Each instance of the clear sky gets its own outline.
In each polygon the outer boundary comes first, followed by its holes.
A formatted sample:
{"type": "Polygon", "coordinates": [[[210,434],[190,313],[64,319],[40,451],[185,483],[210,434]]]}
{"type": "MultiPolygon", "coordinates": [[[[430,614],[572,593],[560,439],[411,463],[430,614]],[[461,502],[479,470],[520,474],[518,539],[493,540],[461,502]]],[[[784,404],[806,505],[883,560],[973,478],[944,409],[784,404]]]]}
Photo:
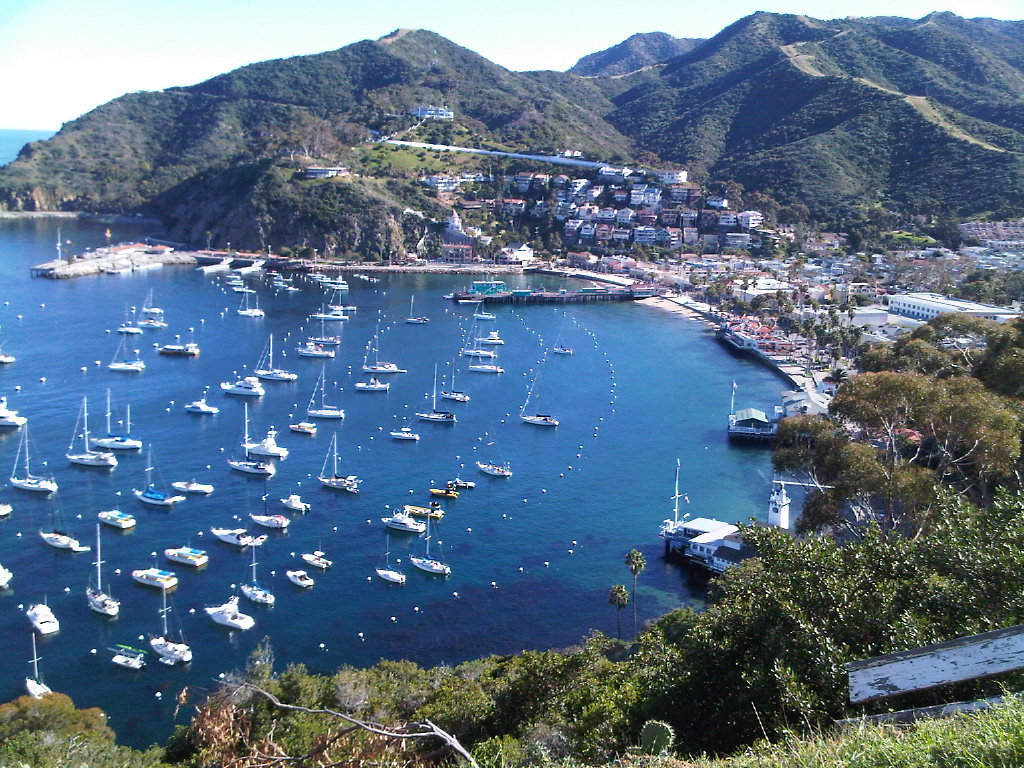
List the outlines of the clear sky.
{"type": "Polygon", "coordinates": [[[0,128],[51,129],[123,93],[191,84],[251,62],[331,50],[362,39],[377,38],[399,27],[428,28],[510,69],[568,69],[580,56],[606,48],[637,32],[661,31],[680,37],[710,37],[735,20],[759,10],[802,14],[825,19],[849,16],[896,15],[919,18],[934,10],[948,10],[964,16],[1020,19],[1024,14],[1024,0],[904,0],[895,7],[884,0],[738,0],[725,4],[695,0],[651,0],[636,4],[615,0],[520,0],[510,3],[469,0],[390,0],[378,3],[366,0],[0,0],[0,128]]]}

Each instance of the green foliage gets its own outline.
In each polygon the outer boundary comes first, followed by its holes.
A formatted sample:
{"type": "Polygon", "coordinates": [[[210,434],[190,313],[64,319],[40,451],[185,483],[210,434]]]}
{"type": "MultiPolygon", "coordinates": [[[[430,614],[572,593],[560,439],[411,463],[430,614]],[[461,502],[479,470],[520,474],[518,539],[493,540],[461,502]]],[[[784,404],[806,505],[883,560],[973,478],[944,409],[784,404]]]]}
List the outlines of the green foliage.
{"type": "Polygon", "coordinates": [[[648,720],[642,727],[640,733],[640,742],[639,746],[642,753],[649,755],[658,755],[668,753],[674,741],[675,736],[674,731],[668,723],[656,720],[648,720]]]}
{"type": "Polygon", "coordinates": [[[636,33],[622,42],[607,49],[581,57],[567,72],[581,76],[619,76],[634,72],[642,68],[665,62],[692,50],[704,41],[698,39],[676,38],[663,32],[636,33]]]}

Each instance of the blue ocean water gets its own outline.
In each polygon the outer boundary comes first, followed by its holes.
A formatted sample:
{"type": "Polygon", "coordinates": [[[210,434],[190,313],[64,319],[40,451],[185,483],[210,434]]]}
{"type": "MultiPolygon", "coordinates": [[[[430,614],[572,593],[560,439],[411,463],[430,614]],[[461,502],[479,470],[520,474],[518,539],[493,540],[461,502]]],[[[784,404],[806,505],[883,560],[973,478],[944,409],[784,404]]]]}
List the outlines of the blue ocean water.
{"type": "MultiPolygon", "coordinates": [[[[238,667],[261,638],[269,637],[279,662],[302,662],[317,672],[402,657],[426,664],[451,663],[487,654],[572,645],[593,629],[615,633],[615,609],[607,603],[610,585],[631,582],[622,560],[629,549],[640,548],[649,563],[639,579],[638,608],[642,621],[677,606],[703,604],[703,581],[662,560],[658,526],[670,511],[676,457],[682,459],[682,489],[691,501],[684,511],[733,521],[765,516],[771,476],[767,451],[728,445],[724,430],[732,382],[738,382],[738,404],[770,408],[786,385],[768,371],[723,349],[701,324],[640,304],[498,308],[498,320],[479,324],[473,336],[497,329],[507,343],[497,349],[506,373],[496,376],[468,372],[459,354],[473,311],[441,299],[466,281],[456,276],[383,275],[377,284],[352,277],[343,302],[359,308],[343,325],[338,356],[325,364],[329,400],[347,409],[344,423],[322,422],[316,438],[287,432],[287,424],[302,417],[322,364],[293,354],[297,342],[320,327],[306,319],[324,300],[324,292],[307,280],[297,293],[275,292],[264,278],[250,279],[266,318],[238,317],[239,295],[188,266],[62,281],[29,278],[28,266],[52,257],[59,226],[66,251],[103,245],[107,224],[87,221],[0,219],[0,345],[18,361],[0,369],[0,393],[30,421],[33,461],[47,461],[61,487],[52,500],[3,487],[0,500],[14,504],[14,514],[0,523],[0,562],[15,573],[11,589],[0,594],[0,636],[5,637],[8,661],[0,667],[0,700],[21,695],[31,653],[26,606],[45,598],[61,622],[61,633],[40,641],[44,679],[83,706],[101,706],[124,742],[140,746],[165,737],[172,728],[176,694],[186,685],[200,691],[213,687],[219,674],[238,667]],[[217,487],[210,497],[192,497],[167,513],[142,506],[130,494],[143,484],[147,453],[119,453],[120,466],[110,472],[70,466],[64,458],[83,396],[88,396],[93,430],[102,430],[106,389],[110,388],[117,420],[130,403],[134,431],[151,449],[159,483],[196,477],[217,487]],[[246,524],[250,512],[284,512],[277,500],[297,491],[313,508],[257,551],[260,578],[278,597],[273,608],[245,605],[257,627],[234,635],[208,621],[201,608],[224,601],[248,575],[250,555],[212,539],[210,526],[246,524]],[[435,544],[454,570],[447,580],[426,576],[407,563],[424,545],[414,536],[391,534],[391,556],[409,576],[406,587],[391,586],[372,576],[384,553],[386,533],[378,519],[397,504],[429,502],[427,489],[458,474],[478,483],[456,500],[443,500],[448,514],[435,529],[435,544]],[[268,482],[227,470],[226,461],[243,437],[243,401],[220,394],[218,384],[253,368],[271,332],[276,336],[276,363],[301,374],[296,383],[266,382],[267,395],[250,404],[251,431],[261,435],[273,424],[291,453],[268,482]],[[112,666],[107,648],[159,630],[159,593],[131,581],[130,570],[155,565],[172,568],[182,581],[172,596],[174,615],[196,655],[188,669],[154,664],[137,674],[112,666]],[[122,613],[112,622],[89,612],[83,594],[95,556],[50,550],[36,533],[56,512],[83,542],[94,543],[96,512],[119,504],[139,519],[131,533],[103,529],[104,572],[122,613]],[[139,376],[109,372],[126,306],[140,306],[150,290],[171,326],[133,338],[148,366],[139,376]],[[459,416],[455,426],[418,422],[411,414],[428,406],[434,367],[448,377],[454,359],[469,404],[443,402],[459,416]],[[379,319],[381,356],[410,371],[391,377],[390,393],[362,393],[352,387],[379,319]],[[364,479],[358,496],[321,489],[315,479],[336,429],[342,470],[364,479]],[[295,555],[319,548],[335,561],[309,592],[295,588],[284,576],[285,569],[303,566],[295,555]],[[211,564],[201,572],[169,564],[152,553],[188,543],[209,551],[211,564]],[[191,330],[203,353],[195,359],[159,357],[153,348],[191,330]],[[555,430],[522,424],[516,416],[534,380],[532,405],[561,419],[555,430]],[[200,418],[181,410],[207,386],[220,415],[200,418]],[[509,479],[491,478],[473,468],[477,458],[508,460],[515,474],[509,479]],[[406,420],[423,436],[418,443],[392,441],[386,433],[406,420]],[[405,325],[411,298],[429,325],[405,325]],[[573,357],[547,353],[556,342],[576,348],[573,357]]],[[[6,429],[0,435],[0,477],[13,466],[20,434],[6,429]]],[[[140,237],[142,229],[113,225],[114,241],[140,237]]],[[[511,278],[522,286],[537,278],[511,278]]]]}
{"type": "Polygon", "coordinates": [[[18,153],[26,143],[47,138],[52,135],[53,131],[15,129],[0,129],[0,165],[5,164],[15,159],[18,153]]]}

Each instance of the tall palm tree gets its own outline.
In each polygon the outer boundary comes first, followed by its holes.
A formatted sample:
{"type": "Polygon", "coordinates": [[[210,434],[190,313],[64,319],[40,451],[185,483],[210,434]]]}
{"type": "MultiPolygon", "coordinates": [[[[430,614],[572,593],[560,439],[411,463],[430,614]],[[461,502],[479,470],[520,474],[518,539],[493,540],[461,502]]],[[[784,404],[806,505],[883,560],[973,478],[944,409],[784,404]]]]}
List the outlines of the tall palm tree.
{"type": "Polygon", "coordinates": [[[621,639],[621,611],[628,603],[630,598],[627,589],[624,585],[613,585],[609,594],[609,602],[616,607],[617,631],[617,639],[621,639]]]}
{"type": "Polygon", "coordinates": [[[633,549],[628,552],[625,559],[625,563],[631,572],[633,579],[632,597],[633,605],[634,631],[634,637],[636,637],[638,630],[637,620],[636,589],[637,578],[640,573],[646,567],[646,561],[642,553],[638,549],[633,549]]]}

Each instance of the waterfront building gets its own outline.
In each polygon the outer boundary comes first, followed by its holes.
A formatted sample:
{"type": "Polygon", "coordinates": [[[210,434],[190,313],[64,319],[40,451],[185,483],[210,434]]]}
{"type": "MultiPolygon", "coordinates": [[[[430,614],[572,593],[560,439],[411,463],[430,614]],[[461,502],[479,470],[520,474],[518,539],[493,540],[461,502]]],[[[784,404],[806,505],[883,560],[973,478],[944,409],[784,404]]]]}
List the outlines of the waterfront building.
{"type": "Polygon", "coordinates": [[[961,313],[1002,323],[1019,317],[1020,312],[1008,308],[948,297],[940,294],[922,292],[896,295],[889,297],[889,312],[918,321],[926,322],[940,315],[950,313],[961,313]]]}

